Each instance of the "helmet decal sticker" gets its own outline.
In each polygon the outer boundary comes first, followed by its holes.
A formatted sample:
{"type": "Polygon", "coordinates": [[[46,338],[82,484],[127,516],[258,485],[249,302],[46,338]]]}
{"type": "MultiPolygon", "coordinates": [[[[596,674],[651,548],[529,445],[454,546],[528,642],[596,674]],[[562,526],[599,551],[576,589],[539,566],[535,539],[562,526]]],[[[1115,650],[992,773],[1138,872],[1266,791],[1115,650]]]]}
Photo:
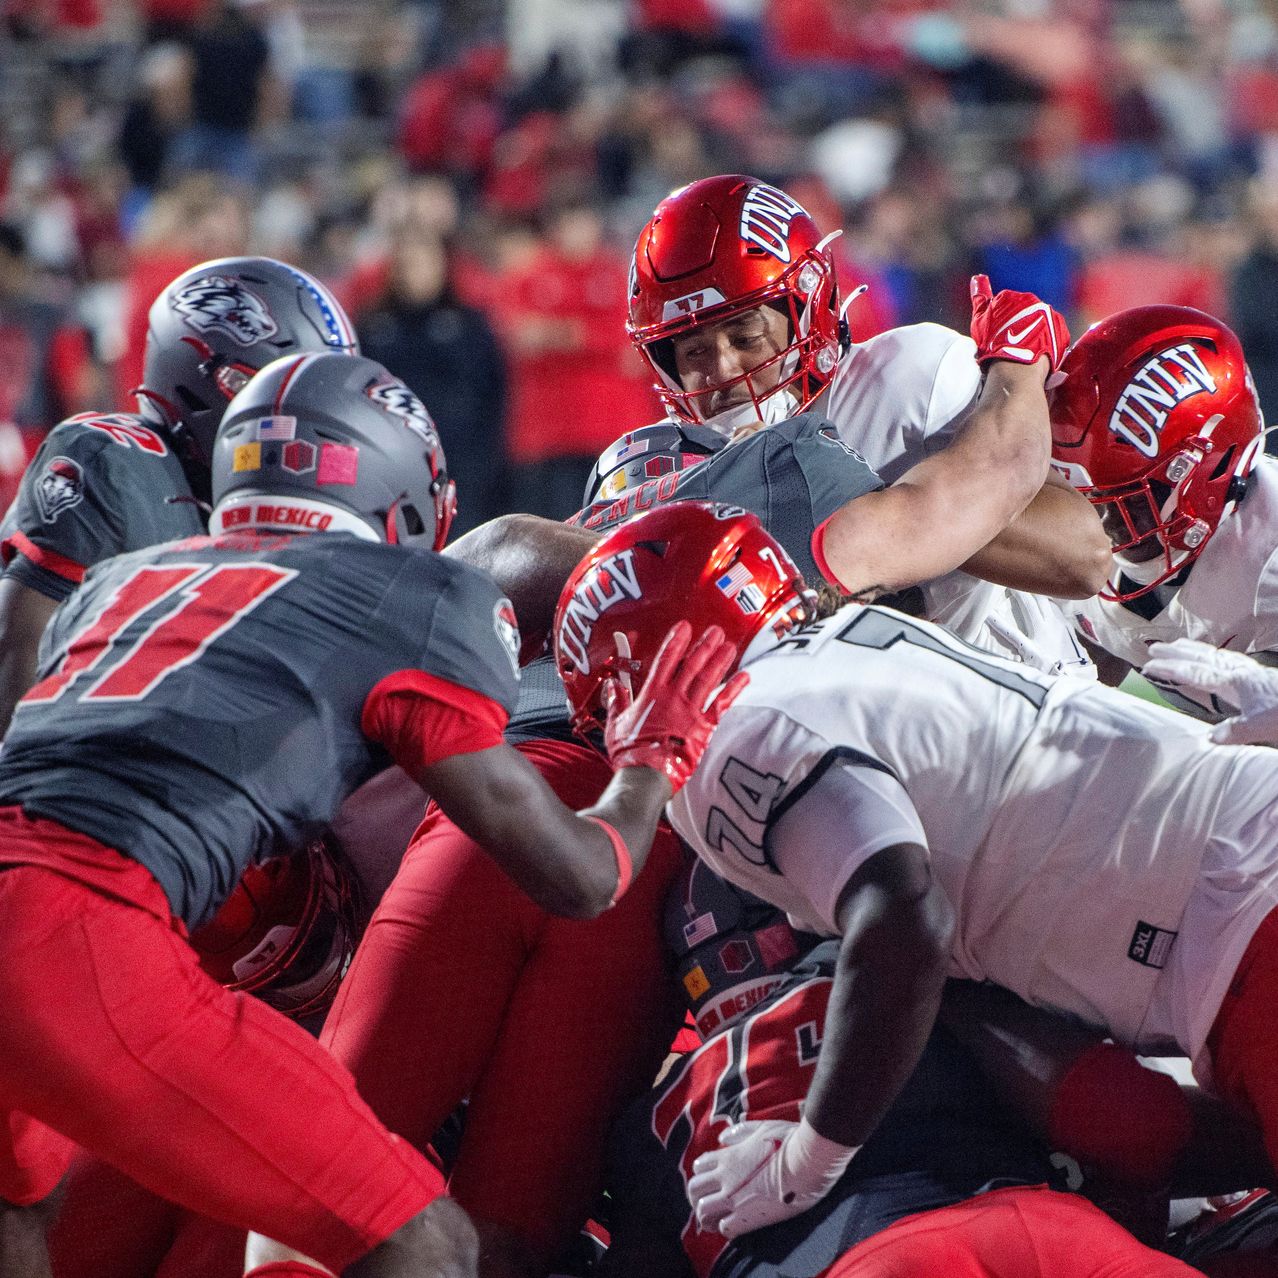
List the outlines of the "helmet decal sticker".
{"type": "Polygon", "coordinates": [[[262,462],[261,453],[261,444],[256,442],[235,446],[232,463],[232,471],[236,473],[260,470],[262,462]]]}
{"type": "Polygon", "coordinates": [[[358,483],[358,470],[359,450],[357,446],[325,442],[321,445],[316,483],[321,486],[336,484],[352,485],[358,483]]]}
{"type": "Polygon", "coordinates": [[[760,184],[753,187],[742,204],[739,226],[739,233],[742,239],[754,245],[788,265],[791,260],[791,251],[788,243],[791,223],[796,216],[805,216],[805,209],[778,188],[760,184]]]}
{"type": "Polygon", "coordinates": [[[749,569],[744,563],[739,562],[714,581],[716,586],[728,599],[735,600],[742,613],[751,614],[759,612],[764,604],[765,598],[763,591],[756,585],[749,569]]]}
{"type": "Polygon", "coordinates": [[[67,457],[55,456],[46,465],[35,486],[35,497],[44,523],[54,523],[61,513],[81,503],[83,499],[85,488],[83,470],[77,462],[67,457]]]}
{"type": "Polygon", "coordinates": [[[380,407],[398,418],[433,445],[438,445],[439,441],[437,428],[423,402],[403,383],[397,379],[376,382],[368,387],[365,393],[380,407]]]}
{"type": "Polygon", "coordinates": [[[227,334],[240,344],[247,347],[275,335],[279,328],[262,299],[239,280],[231,276],[209,275],[191,282],[172,296],[171,305],[191,327],[203,332],[216,330],[227,334]]]}
{"type": "Polygon", "coordinates": [[[296,416],[278,416],[263,417],[258,421],[255,428],[256,439],[261,442],[286,441],[294,439],[296,432],[296,416]]]}
{"type": "Polygon", "coordinates": [[[726,300],[720,291],[716,288],[709,286],[701,290],[666,302],[663,307],[663,321],[693,314],[707,308],[723,304],[726,300]]]}
{"type": "Polygon", "coordinates": [[[310,473],[316,469],[316,459],[318,450],[315,444],[304,440],[294,440],[284,445],[281,450],[280,465],[291,474],[300,475],[310,473]]]}
{"type": "Polygon", "coordinates": [[[1216,382],[1204,364],[1196,348],[1191,343],[1183,343],[1153,356],[1137,371],[1119,397],[1109,419],[1109,429],[1151,459],[1157,457],[1159,434],[1172,408],[1197,394],[1217,391],[1216,382]]]}

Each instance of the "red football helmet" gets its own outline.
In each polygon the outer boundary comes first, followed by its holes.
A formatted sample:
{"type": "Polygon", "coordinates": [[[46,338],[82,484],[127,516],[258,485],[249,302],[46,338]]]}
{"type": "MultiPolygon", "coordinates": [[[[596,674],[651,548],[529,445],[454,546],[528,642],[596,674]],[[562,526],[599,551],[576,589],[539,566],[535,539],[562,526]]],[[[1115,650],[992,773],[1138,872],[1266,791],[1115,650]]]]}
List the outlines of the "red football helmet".
{"type": "Polygon", "coordinates": [[[785,550],[765,530],[756,516],[738,507],[709,502],[670,502],[613,530],[599,542],[573,572],[560,595],[553,626],[555,660],[566,689],[576,729],[583,734],[600,725],[604,683],[613,677],[627,683],[637,673],[640,685],[670,627],[683,618],[691,622],[696,634],[717,623],[741,653],[766,626],[781,633],[814,617],[816,597],[785,550]]]}
{"type": "Polygon", "coordinates": [[[1190,564],[1245,491],[1246,478],[1263,444],[1263,422],[1255,388],[1236,335],[1219,320],[1189,307],[1149,306],[1122,311],[1092,326],[1067,352],[1049,396],[1053,435],[1053,466],[1098,507],[1110,535],[1123,583],[1120,588],[1117,573],[1100,597],[1120,602],[1146,594],[1190,564]]]}
{"type": "Polygon", "coordinates": [[[789,345],[727,386],[744,381],[751,403],[714,416],[713,423],[727,431],[741,423],[726,417],[757,418],[772,424],[804,409],[830,382],[850,338],[841,315],[834,257],[829,245],[835,234],[823,239],[809,214],[785,192],[748,176],[730,175],[700,180],[680,189],[661,202],[639,236],[630,269],[628,335],[658,377],[655,388],[673,415],[693,423],[706,420],[696,406],[698,397],[684,389],[676,372],[671,338],[703,323],[716,323],[766,304],[776,306],[789,319],[789,345]],[[758,378],[780,364],[777,384],[760,388],[758,378]]]}
{"type": "Polygon", "coordinates": [[[190,941],[204,971],[230,990],[250,993],[289,1016],[300,1019],[328,1009],[356,947],[354,878],[342,852],[330,841],[317,839],[298,855],[278,857],[248,868],[215,917],[191,934],[190,941]]]}

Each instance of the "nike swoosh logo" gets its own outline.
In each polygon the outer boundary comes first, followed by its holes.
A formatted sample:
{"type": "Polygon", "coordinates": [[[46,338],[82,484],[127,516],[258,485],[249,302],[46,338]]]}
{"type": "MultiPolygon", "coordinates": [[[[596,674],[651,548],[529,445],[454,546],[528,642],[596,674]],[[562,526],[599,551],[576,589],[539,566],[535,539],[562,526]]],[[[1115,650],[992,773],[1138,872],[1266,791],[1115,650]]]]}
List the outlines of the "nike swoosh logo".
{"type": "Polygon", "coordinates": [[[1014,345],[1018,345],[1031,333],[1036,329],[1043,320],[1041,315],[1034,318],[1024,329],[1017,333],[1008,330],[1007,335],[1007,343],[1014,345]]]}

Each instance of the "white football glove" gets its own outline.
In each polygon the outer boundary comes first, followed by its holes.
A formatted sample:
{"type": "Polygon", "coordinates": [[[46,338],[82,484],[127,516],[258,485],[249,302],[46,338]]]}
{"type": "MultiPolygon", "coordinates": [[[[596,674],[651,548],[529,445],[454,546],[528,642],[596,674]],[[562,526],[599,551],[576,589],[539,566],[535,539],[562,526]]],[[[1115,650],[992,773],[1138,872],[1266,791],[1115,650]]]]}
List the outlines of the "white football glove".
{"type": "Polygon", "coordinates": [[[1210,734],[1213,741],[1224,744],[1253,744],[1278,745],[1278,668],[1264,666],[1250,656],[1217,648],[1199,641],[1179,638],[1169,643],[1160,642],[1149,645],[1150,656],[1140,672],[1154,684],[1216,697],[1239,711],[1236,715],[1214,726],[1210,734]]]}
{"type": "Polygon", "coordinates": [[[847,1147],[822,1136],[803,1118],[798,1123],[780,1120],[746,1121],[730,1126],[721,1134],[720,1147],[696,1158],[688,1190],[699,1228],[706,1231],[716,1230],[730,1239],[800,1214],[822,1199],[837,1182],[860,1146],[847,1147]]]}

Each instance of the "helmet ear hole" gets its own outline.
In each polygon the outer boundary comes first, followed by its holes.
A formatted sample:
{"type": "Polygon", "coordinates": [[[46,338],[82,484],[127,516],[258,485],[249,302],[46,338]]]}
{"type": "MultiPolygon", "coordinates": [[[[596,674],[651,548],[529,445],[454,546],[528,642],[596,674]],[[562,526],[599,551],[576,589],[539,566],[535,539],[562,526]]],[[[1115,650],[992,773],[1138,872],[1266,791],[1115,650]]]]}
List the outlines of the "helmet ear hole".
{"type": "Polygon", "coordinates": [[[1231,445],[1222,455],[1220,461],[1211,473],[1211,480],[1217,480],[1229,473],[1232,467],[1237,449],[1237,445],[1231,445]]]}
{"type": "Polygon", "coordinates": [[[420,537],[426,532],[426,525],[419,512],[415,506],[405,504],[398,507],[403,522],[404,530],[409,537],[420,537]]]}

